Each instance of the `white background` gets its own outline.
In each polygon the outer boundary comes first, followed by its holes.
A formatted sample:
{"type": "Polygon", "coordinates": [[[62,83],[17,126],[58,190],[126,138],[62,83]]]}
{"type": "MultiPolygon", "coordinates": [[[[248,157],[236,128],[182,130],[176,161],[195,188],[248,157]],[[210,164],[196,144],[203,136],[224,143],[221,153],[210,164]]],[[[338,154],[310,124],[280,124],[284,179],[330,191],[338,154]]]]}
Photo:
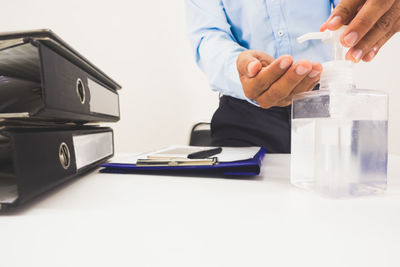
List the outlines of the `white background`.
{"type": "MultiPolygon", "coordinates": [[[[45,28],[49,28],[124,87],[120,93],[122,120],[114,126],[116,141],[117,152],[147,151],[171,144],[186,144],[191,126],[197,121],[210,119],[218,104],[218,95],[210,90],[206,79],[195,64],[185,31],[185,12],[183,0],[163,1],[164,0],[144,1],[133,0],[91,1],[21,0],[17,1],[4,1],[1,6],[0,31],[6,31],[45,28]]],[[[390,93],[389,152],[400,154],[400,128],[400,107],[397,103],[400,98],[400,77],[398,64],[400,60],[400,39],[398,34],[381,52],[373,63],[358,66],[356,79],[360,88],[380,89],[390,93]]]]}

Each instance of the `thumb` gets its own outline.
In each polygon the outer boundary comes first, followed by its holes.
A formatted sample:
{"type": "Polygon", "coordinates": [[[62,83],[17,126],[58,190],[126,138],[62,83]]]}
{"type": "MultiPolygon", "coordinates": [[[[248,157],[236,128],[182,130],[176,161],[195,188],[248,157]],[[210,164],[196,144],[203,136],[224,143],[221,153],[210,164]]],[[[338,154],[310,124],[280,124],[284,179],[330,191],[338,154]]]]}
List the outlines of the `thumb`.
{"type": "Polygon", "coordinates": [[[250,78],[251,78],[257,75],[260,70],[262,69],[262,65],[260,61],[255,57],[248,52],[250,51],[246,51],[241,53],[238,57],[237,62],[237,68],[240,76],[246,76],[250,78]]]}
{"type": "Polygon", "coordinates": [[[249,77],[253,77],[257,75],[262,68],[262,66],[261,62],[257,59],[254,60],[248,63],[247,68],[247,73],[249,77]]]}

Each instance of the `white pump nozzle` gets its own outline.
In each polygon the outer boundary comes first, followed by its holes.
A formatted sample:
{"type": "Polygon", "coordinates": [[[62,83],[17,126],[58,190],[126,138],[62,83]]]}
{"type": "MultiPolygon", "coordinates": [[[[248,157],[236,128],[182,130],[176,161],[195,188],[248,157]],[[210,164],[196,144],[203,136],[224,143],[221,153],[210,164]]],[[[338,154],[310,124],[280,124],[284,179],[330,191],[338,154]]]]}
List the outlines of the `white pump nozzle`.
{"type": "Polygon", "coordinates": [[[305,34],[296,39],[300,43],[302,43],[309,40],[320,40],[323,42],[330,42],[332,46],[332,54],[333,60],[337,61],[338,60],[345,60],[345,56],[347,52],[348,49],[343,46],[340,41],[340,38],[346,27],[347,26],[342,26],[341,28],[335,31],[325,30],[327,31],[321,32],[313,32],[305,34]]]}
{"type": "Polygon", "coordinates": [[[303,35],[296,39],[300,43],[310,40],[320,40],[323,42],[330,42],[332,46],[332,53],[333,61],[330,61],[323,64],[323,71],[321,75],[320,88],[354,88],[353,77],[353,62],[345,60],[345,56],[348,50],[348,49],[343,46],[340,41],[340,38],[346,27],[347,26],[342,26],[341,28],[335,31],[327,30],[323,32],[312,32],[303,35]]]}
{"type": "Polygon", "coordinates": [[[305,34],[297,38],[297,41],[300,43],[302,43],[309,40],[315,40],[319,39],[323,41],[325,41],[329,39],[332,39],[332,32],[330,31],[327,31],[323,32],[313,32],[305,34]]]}

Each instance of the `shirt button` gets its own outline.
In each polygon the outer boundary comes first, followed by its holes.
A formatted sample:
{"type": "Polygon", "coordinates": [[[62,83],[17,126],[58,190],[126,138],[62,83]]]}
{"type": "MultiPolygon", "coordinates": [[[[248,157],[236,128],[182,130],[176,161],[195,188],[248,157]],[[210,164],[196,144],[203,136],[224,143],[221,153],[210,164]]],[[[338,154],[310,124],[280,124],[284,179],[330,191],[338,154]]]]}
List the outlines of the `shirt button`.
{"type": "Polygon", "coordinates": [[[282,37],[284,34],[284,32],[282,31],[278,31],[278,36],[282,37]]]}

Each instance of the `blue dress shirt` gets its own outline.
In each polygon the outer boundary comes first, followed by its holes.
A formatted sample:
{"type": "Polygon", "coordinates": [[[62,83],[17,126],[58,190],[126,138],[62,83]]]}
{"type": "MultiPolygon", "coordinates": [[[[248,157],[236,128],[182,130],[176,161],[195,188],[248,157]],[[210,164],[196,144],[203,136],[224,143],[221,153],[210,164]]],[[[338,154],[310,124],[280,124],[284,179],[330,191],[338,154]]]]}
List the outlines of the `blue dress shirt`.
{"type": "Polygon", "coordinates": [[[332,6],[338,4],[339,0],[186,0],[187,22],[188,31],[197,64],[207,76],[213,90],[254,103],[245,97],[240,81],[236,65],[236,61],[239,54],[247,49],[260,50],[276,58],[285,54],[293,55],[295,61],[305,59],[316,62],[324,62],[330,59],[331,54],[330,47],[318,40],[298,44],[296,38],[306,33],[318,31],[322,23],[329,17],[332,6]]]}

